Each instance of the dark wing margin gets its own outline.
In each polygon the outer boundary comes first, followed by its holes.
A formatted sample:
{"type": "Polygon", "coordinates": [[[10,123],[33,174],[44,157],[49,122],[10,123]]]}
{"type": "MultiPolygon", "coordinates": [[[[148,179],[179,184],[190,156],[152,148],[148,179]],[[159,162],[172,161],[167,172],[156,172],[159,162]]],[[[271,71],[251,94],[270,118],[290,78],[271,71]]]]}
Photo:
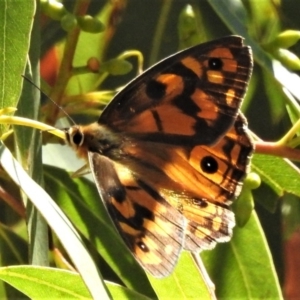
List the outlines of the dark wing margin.
{"type": "Polygon", "coordinates": [[[101,115],[98,123],[107,125],[115,131],[130,134],[139,139],[156,142],[162,142],[171,144],[210,145],[215,144],[233,124],[247,88],[248,82],[252,72],[252,56],[251,49],[243,44],[243,38],[236,36],[230,36],[195,46],[173,55],[158,63],[128,84],[122,91],[118,93],[101,115]]]}
{"type": "Polygon", "coordinates": [[[184,238],[185,219],[177,210],[173,208],[150,187],[145,183],[134,178],[120,166],[117,169],[115,164],[108,158],[96,153],[89,152],[89,162],[99,193],[104,204],[118,231],[131,252],[140,264],[151,274],[156,277],[164,277],[170,274],[176,264],[183,246],[184,238]],[[122,171],[122,175],[119,177],[118,172],[122,171]]]}

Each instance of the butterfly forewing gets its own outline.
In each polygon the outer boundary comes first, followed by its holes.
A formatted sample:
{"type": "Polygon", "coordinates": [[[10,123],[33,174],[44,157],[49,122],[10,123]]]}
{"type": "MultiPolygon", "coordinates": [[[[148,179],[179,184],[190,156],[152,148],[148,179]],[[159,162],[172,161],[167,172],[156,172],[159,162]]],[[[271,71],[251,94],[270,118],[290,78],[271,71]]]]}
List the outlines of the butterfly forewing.
{"type": "Polygon", "coordinates": [[[247,87],[252,68],[251,48],[243,46],[242,38],[235,36],[231,36],[196,46],[178,53],[160,62],[146,71],[122,90],[105,110],[99,120],[99,124],[106,124],[115,130],[132,134],[139,139],[176,144],[186,143],[211,145],[217,141],[229,128],[233,123],[236,116],[247,87]]]}
{"type": "Polygon", "coordinates": [[[130,250],[143,268],[156,277],[166,276],[171,273],[177,261],[182,248],[192,251],[197,251],[211,248],[218,242],[229,241],[234,223],[234,217],[228,206],[240,192],[243,179],[248,169],[253,146],[247,131],[247,123],[239,110],[252,70],[252,58],[250,48],[243,45],[242,37],[231,36],[196,46],[176,54],[160,62],[127,85],[112,101],[104,111],[98,122],[87,126],[71,128],[67,133],[67,139],[82,156],[88,156],[91,169],[102,199],[117,229],[130,250]]]}

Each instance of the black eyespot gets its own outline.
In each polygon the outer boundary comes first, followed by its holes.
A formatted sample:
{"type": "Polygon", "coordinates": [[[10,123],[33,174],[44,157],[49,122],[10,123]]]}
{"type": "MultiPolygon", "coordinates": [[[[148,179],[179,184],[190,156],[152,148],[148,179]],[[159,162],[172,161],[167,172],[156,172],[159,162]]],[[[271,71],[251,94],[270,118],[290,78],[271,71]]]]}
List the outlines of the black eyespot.
{"type": "Polygon", "coordinates": [[[146,246],[144,242],[140,241],[138,243],[137,241],[137,246],[144,252],[149,252],[149,248],[146,246]]]}
{"type": "Polygon", "coordinates": [[[201,169],[206,173],[212,174],[217,172],[218,168],[218,164],[216,160],[214,158],[210,156],[206,156],[201,160],[200,165],[201,169]]]}
{"type": "Polygon", "coordinates": [[[210,69],[213,70],[221,70],[223,66],[223,63],[221,59],[217,58],[211,58],[210,60],[209,58],[208,64],[210,69]]]}
{"type": "Polygon", "coordinates": [[[112,195],[117,202],[121,203],[126,200],[126,192],[123,186],[121,185],[114,185],[109,188],[108,188],[106,192],[110,195],[112,195]]]}
{"type": "Polygon", "coordinates": [[[75,145],[79,145],[81,144],[83,139],[83,135],[82,132],[78,131],[72,136],[72,141],[75,145]]]}
{"type": "Polygon", "coordinates": [[[162,83],[155,80],[152,80],[147,83],[146,92],[147,96],[152,99],[156,100],[160,100],[165,94],[166,89],[166,85],[165,85],[162,83]]]}

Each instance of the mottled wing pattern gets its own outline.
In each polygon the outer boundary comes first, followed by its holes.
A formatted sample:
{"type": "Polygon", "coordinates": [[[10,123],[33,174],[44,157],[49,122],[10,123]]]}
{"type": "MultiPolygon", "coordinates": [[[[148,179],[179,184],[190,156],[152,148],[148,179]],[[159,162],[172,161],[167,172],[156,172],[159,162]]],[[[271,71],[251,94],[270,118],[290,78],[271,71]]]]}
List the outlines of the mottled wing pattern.
{"type": "Polygon", "coordinates": [[[231,36],[203,44],[175,54],[154,66],[126,86],[112,101],[104,111],[97,123],[82,128],[83,133],[78,134],[81,129],[75,127],[69,134],[68,139],[82,156],[88,155],[91,168],[100,194],[117,228],[127,245],[141,265],[154,276],[159,277],[166,276],[173,270],[182,248],[192,251],[212,248],[216,242],[228,241],[234,224],[234,217],[228,206],[231,200],[240,193],[242,179],[247,171],[250,156],[253,150],[251,140],[247,134],[246,122],[239,110],[252,70],[252,58],[250,48],[243,45],[242,38],[235,36],[231,36]]]}
{"type": "Polygon", "coordinates": [[[165,59],[146,71],[140,76],[127,85],[114,99],[104,111],[99,120],[99,124],[105,124],[116,131],[126,132],[126,134],[133,133],[136,138],[173,144],[185,144],[189,143],[210,145],[216,142],[233,124],[245,92],[252,68],[251,51],[249,47],[244,46],[242,38],[237,36],[230,36],[196,46],[178,53],[165,59]]]}
{"type": "Polygon", "coordinates": [[[206,188],[206,196],[202,196],[201,201],[193,200],[184,202],[182,212],[188,220],[188,225],[186,231],[185,245],[184,248],[191,251],[195,251],[203,249],[209,249],[214,247],[216,242],[224,242],[229,240],[232,234],[232,229],[235,224],[234,216],[228,207],[232,200],[240,194],[242,186],[242,181],[248,171],[251,157],[253,150],[253,145],[251,140],[247,133],[246,119],[240,114],[233,126],[225,136],[213,147],[201,146],[194,147],[190,153],[189,163],[194,166],[203,177],[200,181],[206,188]]]}
{"type": "Polygon", "coordinates": [[[240,193],[243,179],[248,170],[253,147],[251,140],[247,133],[246,121],[240,113],[234,125],[222,139],[212,147],[197,145],[193,147],[159,144],[151,142],[130,141],[124,144],[122,150],[124,154],[117,159],[122,164],[127,165],[134,177],[144,182],[162,198],[166,200],[170,205],[184,215],[188,222],[185,232],[185,249],[192,251],[197,251],[214,247],[215,243],[228,241],[235,223],[233,214],[229,208],[229,204],[240,193]]]}
{"type": "Polygon", "coordinates": [[[98,190],[115,225],[127,245],[135,257],[143,267],[155,277],[160,277],[167,276],[175,266],[184,243],[184,230],[186,221],[183,216],[164,199],[160,196],[158,192],[149,186],[139,178],[135,178],[129,169],[122,165],[118,164],[103,156],[97,153],[89,152],[89,160],[92,171],[98,190]]]}

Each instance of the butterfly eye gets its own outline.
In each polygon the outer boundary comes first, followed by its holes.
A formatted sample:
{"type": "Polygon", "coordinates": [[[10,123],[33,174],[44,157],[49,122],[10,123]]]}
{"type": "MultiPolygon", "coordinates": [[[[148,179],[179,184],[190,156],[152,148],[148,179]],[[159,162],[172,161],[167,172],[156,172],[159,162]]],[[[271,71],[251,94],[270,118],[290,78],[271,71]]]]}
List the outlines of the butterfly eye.
{"type": "Polygon", "coordinates": [[[76,146],[80,146],[82,144],[83,140],[84,137],[82,132],[80,131],[76,131],[72,137],[72,140],[73,144],[78,145],[76,146]]]}
{"type": "Polygon", "coordinates": [[[212,174],[217,172],[218,168],[218,164],[216,160],[214,158],[210,156],[207,156],[203,158],[200,163],[201,169],[206,173],[212,174]]]}
{"type": "Polygon", "coordinates": [[[209,60],[208,64],[210,69],[213,70],[221,70],[223,66],[223,63],[221,59],[217,58],[213,58],[209,60]]]}

